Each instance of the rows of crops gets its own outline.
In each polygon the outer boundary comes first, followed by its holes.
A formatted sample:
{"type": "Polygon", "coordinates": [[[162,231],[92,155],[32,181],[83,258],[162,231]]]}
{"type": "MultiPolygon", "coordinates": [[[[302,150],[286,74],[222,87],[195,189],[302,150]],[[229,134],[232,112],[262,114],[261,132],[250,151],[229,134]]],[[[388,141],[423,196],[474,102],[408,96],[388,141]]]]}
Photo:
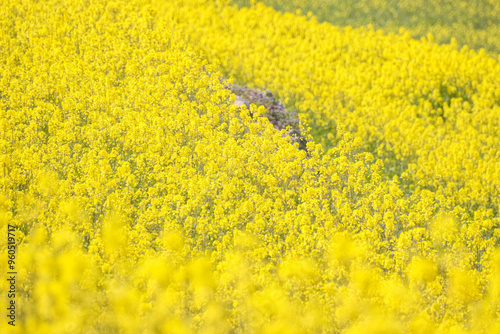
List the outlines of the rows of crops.
{"type": "MultiPolygon", "coordinates": [[[[500,217],[500,63],[491,53],[435,43],[432,35],[415,41],[408,32],[390,35],[368,28],[344,28],[318,22],[314,16],[282,13],[258,3],[240,8],[227,1],[197,0],[67,0],[0,2],[0,227],[16,226],[15,328],[4,318],[0,323],[0,332],[41,333],[491,333],[500,331],[500,217]],[[266,111],[256,105],[238,108],[222,77],[250,87],[271,90],[291,110],[299,111],[308,140],[307,153],[295,146],[262,115],[266,111]]],[[[0,266],[1,305],[11,305],[7,237],[0,240],[4,261],[0,266]]]]}

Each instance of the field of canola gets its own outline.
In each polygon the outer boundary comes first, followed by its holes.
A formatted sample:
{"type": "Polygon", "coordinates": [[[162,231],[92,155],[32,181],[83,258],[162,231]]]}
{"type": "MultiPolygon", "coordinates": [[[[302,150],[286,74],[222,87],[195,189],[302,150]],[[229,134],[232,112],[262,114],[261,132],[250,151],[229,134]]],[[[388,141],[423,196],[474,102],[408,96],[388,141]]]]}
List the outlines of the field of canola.
{"type": "Polygon", "coordinates": [[[388,35],[370,28],[343,28],[319,22],[313,15],[284,14],[258,3],[241,9],[224,0],[88,0],[0,1],[0,224],[1,230],[0,299],[4,314],[9,301],[7,225],[16,225],[16,327],[11,326],[3,314],[0,332],[13,333],[499,333],[500,315],[500,58],[456,44],[438,45],[432,35],[416,41],[406,32],[388,35]],[[263,107],[239,108],[231,103],[235,98],[218,79],[222,76],[251,87],[272,90],[289,108],[299,111],[309,138],[308,153],[297,149],[261,115],[263,107]]]}
{"type": "MultiPolygon", "coordinates": [[[[299,10],[305,14],[312,12],[320,22],[328,22],[338,26],[347,26],[358,27],[371,25],[376,29],[382,29],[387,33],[398,33],[402,27],[413,37],[418,39],[432,33],[437,43],[449,43],[452,38],[456,40],[459,46],[467,45],[471,48],[478,49],[482,48],[494,55],[500,53],[500,2],[496,0],[355,0],[261,0],[260,2],[281,11],[295,12],[299,10]]],[[[250,6],[253,0],[231,0],[231,2],[243,6],[250,6]]]]}

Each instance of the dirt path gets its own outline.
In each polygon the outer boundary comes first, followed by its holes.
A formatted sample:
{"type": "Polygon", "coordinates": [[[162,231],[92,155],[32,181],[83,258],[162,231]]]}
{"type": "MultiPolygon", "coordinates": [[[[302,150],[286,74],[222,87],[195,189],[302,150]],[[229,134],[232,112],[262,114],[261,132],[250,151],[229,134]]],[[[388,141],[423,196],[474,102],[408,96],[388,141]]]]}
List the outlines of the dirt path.
{"type": "Polygon", "coordinates": [[[249,110],[252,103],[258,106],[263,105],[266,109],[265,115],[278,131],[291,127],[291,129],[287,133],[293,143],[298,143],[301,150],[307,151],[307,142],[304,136],[301,135],[299,126],[300,122],[298,115],[295,111],[287,111],[282,102],[277,99],[270,90],[262,91],[241,85],[235,84],[226,86],[232,93],[236,95],[236,98],[233,104],[240,106],[245,105],[249,110]]]}

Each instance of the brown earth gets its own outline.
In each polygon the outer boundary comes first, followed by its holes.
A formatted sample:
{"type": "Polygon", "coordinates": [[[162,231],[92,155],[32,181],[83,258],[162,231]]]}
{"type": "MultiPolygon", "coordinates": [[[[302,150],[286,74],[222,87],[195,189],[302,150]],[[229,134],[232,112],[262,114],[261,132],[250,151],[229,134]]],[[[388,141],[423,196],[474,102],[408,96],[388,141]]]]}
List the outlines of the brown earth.
{"type": "Polygon", "coordinates": [[[288,111],[285,107],[282,102],[277,99],[270,90],[262,91],[237,84],[229,85],[225,85],[232,93],[236,95],[236,100],[232,103],[241,106],[245,105],[250,111],[250,104],[261,105],[265,107],[266,111],[263,116],[267,118],[279,132],[283,129],[289,129],[289,131],[285,134],[290,137],[292,143],[297,143],[300,150],[303,150],[307,152],[307,141],[305,137],[301,135],[299,126],[300,122],[298,115],[295,111],[288,111]]]}

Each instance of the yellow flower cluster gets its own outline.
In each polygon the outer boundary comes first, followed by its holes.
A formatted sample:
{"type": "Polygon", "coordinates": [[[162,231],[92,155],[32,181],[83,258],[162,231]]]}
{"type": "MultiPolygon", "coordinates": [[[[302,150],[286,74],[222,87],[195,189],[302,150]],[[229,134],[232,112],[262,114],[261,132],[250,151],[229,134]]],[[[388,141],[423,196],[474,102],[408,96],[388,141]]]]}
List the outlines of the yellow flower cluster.
{"type": "MultiPolygon", "coordinates": [[[[499,332],[500,328],[500,253],[498,246],[500,170],[498,62],[481,53],[412,39],[407,35],[384,36],[372,30],[341,29],[300,16],[279,13],[261,5],[239,9],[226,1],[190,0],[49,0],[11,2],[0,5],[0,230],[16,225],[16,330],[21,333],[451,333],[499,332]],[[295,146],[264,117],[260,106],[240,107],[232,104],[235,98],[220,79],[222,75],[275,91],[286,104],[301,110],[317,143],[309,142],[307,154],[295,146]]],[[[0,301],[8,306],[8,245],[2,236],[0,246],[5,263],[0,265],[0,301]]],[[[11,332],[12,326],[5,319],[0,322],[0,332],[11,332]]]]}
{"type": "MultiPolygon", "coordinates": [[[[314,16],[321,22],[327,22],[339,26],[351,26],[357,28],[370,25],[377,29],[382,29],[387,33],[398,33],[402,26],[414,38],[419,39],[431,33],[439,44],[449,43],[452,38],[456,39],[460,47],[465,45],[478,50],[482,48],[494,56],[500,52],[500,2],[493,0],[477,0],[473,1],[461,0],[361,0],[354,1],[348,0],[259,0],[259,2],[278,10],[307,15],[310,17],[314,16]]],[[[256,0],[232,0],[232,2],[240,6],[251,6],[256,0]]]]}

